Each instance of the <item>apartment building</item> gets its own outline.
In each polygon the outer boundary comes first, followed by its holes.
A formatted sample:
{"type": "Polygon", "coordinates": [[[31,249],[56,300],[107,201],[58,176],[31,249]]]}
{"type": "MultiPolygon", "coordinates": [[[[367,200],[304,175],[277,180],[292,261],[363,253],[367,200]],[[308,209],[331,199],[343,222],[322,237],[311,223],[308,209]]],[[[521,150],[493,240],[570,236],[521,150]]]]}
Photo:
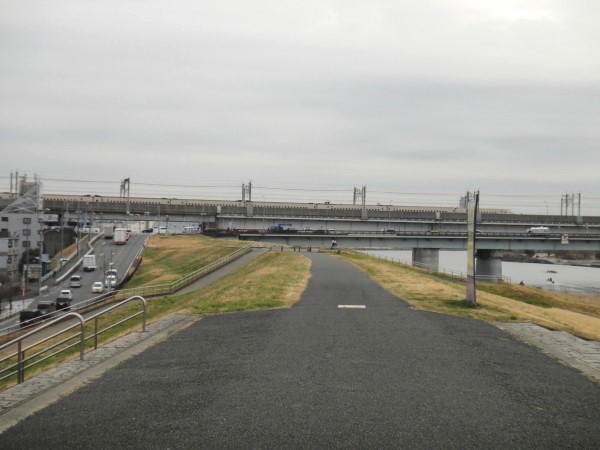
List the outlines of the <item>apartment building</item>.
{"type": "Polygon", "coordinates": [[[0,212],[0,272],[7,273],[10,278],[18,277],[18,265],[22,254],[28,250],[41,249],[43,240],[41,214],[43,210],[41,206],[40,183],[24,185],[29,189],[7,207],[0,212]]]}

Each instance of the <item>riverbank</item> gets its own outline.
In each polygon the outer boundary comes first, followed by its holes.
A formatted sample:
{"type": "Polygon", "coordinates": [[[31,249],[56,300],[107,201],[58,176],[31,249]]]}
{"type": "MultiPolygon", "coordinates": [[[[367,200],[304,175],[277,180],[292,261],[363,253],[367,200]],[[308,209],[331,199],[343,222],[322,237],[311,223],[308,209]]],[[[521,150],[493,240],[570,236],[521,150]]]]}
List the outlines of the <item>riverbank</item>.
{"type": "Polygon", "coordinates": [[[600,259],[595,256],[597,255],[572,255],[569,251],[566,255],[541,253],[530,254],[519,252],[504,252],[501,259],[506,262],[532,263],[537,264],[557,264],[584,267],[589,267],[600,268],[600,259]]]}

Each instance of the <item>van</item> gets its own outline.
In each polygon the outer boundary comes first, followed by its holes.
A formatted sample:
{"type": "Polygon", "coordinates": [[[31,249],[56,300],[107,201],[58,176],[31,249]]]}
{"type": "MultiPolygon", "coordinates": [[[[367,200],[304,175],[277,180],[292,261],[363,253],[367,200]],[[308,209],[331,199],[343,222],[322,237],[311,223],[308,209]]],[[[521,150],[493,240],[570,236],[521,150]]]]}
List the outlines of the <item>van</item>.
{"type": "Polygon", "coordinates": [[[200,229],[198,226],[186,226],[184,227],[183,228],[183,234],[199,234],[201,230],[200,229]]]}
{"type": "Polygon", "coordinates": [[[528,229],[527,230],[527,234],[532,235],[545,235],[549,234],[550,231],[548,227],[544,226],[538,226],[536,227],[532,227],[528,229]]]}
{"type": "Polygon", "coordinates": [[[70,279],[70,287],[74,288],[77,287],[81,287],[81,276],[79,275],[72,275],[70,279]]]}

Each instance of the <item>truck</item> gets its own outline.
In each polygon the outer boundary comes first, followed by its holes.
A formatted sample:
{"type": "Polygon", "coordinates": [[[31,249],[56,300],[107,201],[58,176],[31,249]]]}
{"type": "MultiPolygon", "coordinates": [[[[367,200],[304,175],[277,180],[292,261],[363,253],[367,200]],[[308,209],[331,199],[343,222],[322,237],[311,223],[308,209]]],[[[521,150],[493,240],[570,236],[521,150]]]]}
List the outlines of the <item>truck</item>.
{"type": "Polygon", "coordinates": [[[290,230],[290,227],[292,227],[292,224],[277,224],[279,225],[275,225],[268,228],[268,231],[272,233],[277,233],[286,231],[290,230]]]}
{"type": "Polygon", "coordinates": [[[116,228],[114,229],[113,242],[117,245],[125,245],[128,239],[128,234],[127,229],[123,228],[116,228]]]}
{"type": "Polygon", "coordinates": [[[84,255],[83,260],[83,268],[84,272],[95,271],[96,269],[96,257],[93,253],[89,255],[84,255]]]}
{"type": "Polygon", "coordinates": [[[102,231],[104,235],[104,239],[111,239],[113,238],[113,234],[114,226],[111,224],[103,224],[102,229],[102,231]]]}

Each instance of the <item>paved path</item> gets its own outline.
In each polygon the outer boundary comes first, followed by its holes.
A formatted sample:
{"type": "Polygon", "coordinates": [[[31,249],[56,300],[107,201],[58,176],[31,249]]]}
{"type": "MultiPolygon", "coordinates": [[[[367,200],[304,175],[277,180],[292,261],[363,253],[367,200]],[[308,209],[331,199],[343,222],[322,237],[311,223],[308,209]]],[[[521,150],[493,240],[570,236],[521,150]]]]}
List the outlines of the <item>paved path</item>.
{"type": "MultiPolygon", "coordinates": [[[[103,374],[98,379],[17,424],[0,435],[0,448],[122,447],[133,448],[377,448],[597,448],[600,437],[600,387],[577,372],[512,337],[496,327],[476,321],[413,310],[349,265],[324,255],[313,254],[313,276],[301,302],[291,309],[209,316],[103,374]]],[[[24,407],[9,408],[2,419],[24,407]]]]}
{"type": "MultiPolygon", "coordinates": [[[[135,332],[123,337],[96,350],[87,352],[83,361],[76,359],[49,370],[14,387],[0,392],[0,433],[13,426],[24,418],[45,407],[79,388],[85,383],[125,360],[184,328],[197,320],[198,316],[182,315],[174,315],[148,326],[145,332],[135,332]]],[[[3,442],[0,436],[0,444],[3,442]]]]}

